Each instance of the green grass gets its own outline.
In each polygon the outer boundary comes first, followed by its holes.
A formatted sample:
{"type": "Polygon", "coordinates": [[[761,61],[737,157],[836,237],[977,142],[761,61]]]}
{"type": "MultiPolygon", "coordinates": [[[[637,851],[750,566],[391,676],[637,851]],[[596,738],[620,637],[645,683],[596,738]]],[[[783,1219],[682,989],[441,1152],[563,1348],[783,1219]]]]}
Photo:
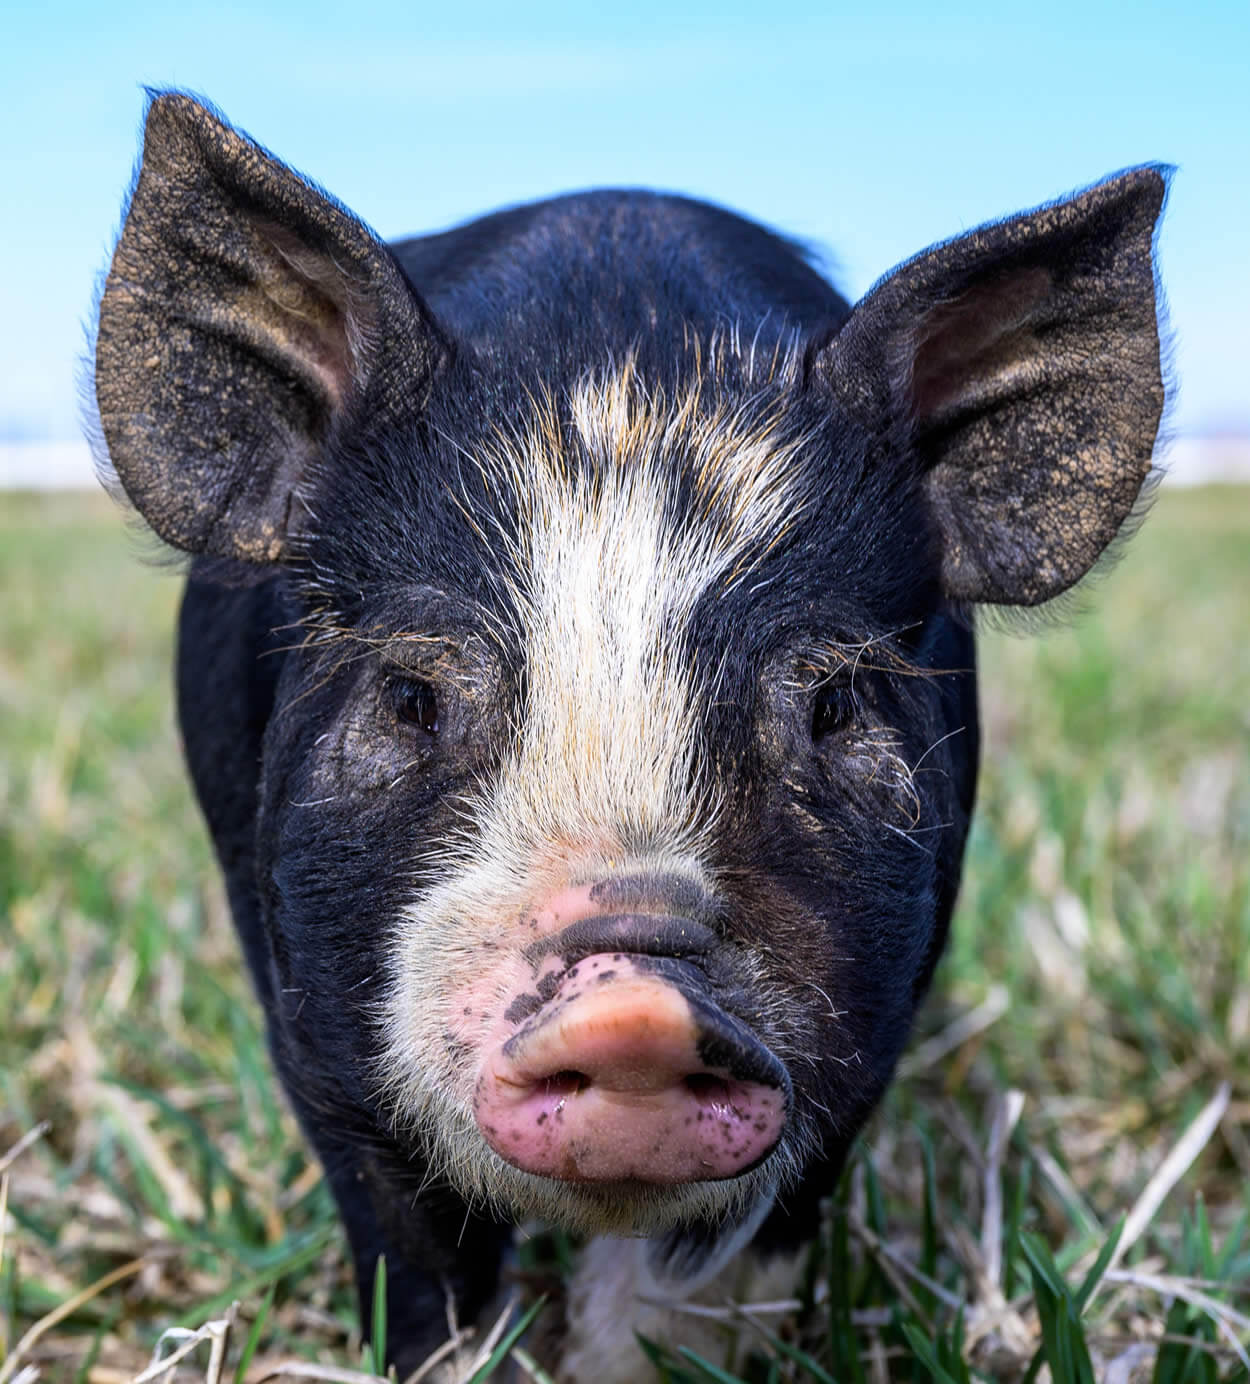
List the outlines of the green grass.
{"type": "MultiPolygon", "coordinates": [[[[992,632],[983,644],[986,755],[979,809],[953,941],[902,1076],[873,1123],[816,1239],[798,1301],[770,1314],[726,1305],[716,1358],[651,1346],[661,1380],[859,1381],[1112,1380],[1189,1384],[1250,1379],[1250,749],[1250,489],[1166,493],[1119,567],[1082,599],[1083,614],[1028,638],[992,632]]],[[[363,1367],[346,1254],[330,1201],[277,1094],[209,850],[183,778],[170,705],[170,637],[179,580],[139,559],[145,551],[101,497],[0,495],[0,1158],[0,1384],[32,1365],[42,1380],[120,1381],[141,1371],[167,1327],[207,1328],[177,1378],[255,1379],[281,1358],[363,1367]],[[228,1338],[223,1364],[210,1365],[211,1333],[228,1338]],[[45,1121],[47,1129],[9,1160],[5,1151],[45,1121]]],[[[525,1248],[526,1282],[557,1294],[567,1245],[547,1240],[525,1248]]],[[[530,1358],[502,1334],[484,1353],[530,1358]]]]}

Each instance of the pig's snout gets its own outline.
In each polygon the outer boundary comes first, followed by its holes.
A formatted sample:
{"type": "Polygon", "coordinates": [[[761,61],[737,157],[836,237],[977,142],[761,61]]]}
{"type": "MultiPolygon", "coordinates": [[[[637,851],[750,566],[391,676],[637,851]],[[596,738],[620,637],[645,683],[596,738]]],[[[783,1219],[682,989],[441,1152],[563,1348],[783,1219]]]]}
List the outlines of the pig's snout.
{"type": "Polygon", "coordinates": [[[709,999],[698,968],[673,958],[606,952],[584,957],[565,973],[553,995],[506,1042],[486,1055],[475,1092],[475,1118],[487,1142],[507,1161],[528,1172],[567,1181],[669,1184],[730,1178],[751,1169],[773,1149],[782,1134],[790,1101],[790,1082],[783,1066],[747,1027],[709,999]]]}

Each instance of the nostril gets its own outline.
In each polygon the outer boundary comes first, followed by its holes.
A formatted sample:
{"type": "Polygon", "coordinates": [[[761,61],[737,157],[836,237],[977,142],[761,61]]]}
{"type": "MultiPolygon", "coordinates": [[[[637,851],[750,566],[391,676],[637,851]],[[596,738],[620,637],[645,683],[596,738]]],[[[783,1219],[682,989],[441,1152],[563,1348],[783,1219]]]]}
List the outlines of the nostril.
{"type": "Polygon", "coordinates": [[[589,1075],[575,1070],[570,1069],[560,1071],[538,1082],[538,1089],[545,1095],[561,1097],[577,1094],[586,1089],[592,1084],[589,1075]]]}
{"type": "Polygon", "coordinates": [[[727,1081],[708,1073],[691,1073],[684,1078],[685,1089],[702,1105],[725,1105],[729,1103],[729,1089],[727,1081]]]}

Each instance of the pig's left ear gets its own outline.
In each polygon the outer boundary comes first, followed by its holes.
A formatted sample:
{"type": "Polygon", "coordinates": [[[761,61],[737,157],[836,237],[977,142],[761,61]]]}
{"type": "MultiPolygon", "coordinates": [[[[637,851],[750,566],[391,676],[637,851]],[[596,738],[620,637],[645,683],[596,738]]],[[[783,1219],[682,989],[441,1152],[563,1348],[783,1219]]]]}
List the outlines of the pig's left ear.
{"type": "Polygon", "coordinates": [[[155,97],[147,113],[142,162],[100,303],[95,369],[96,398],[110,461],[133,504],[164,540],[187,551],[267,563],[283,559],[299,520],[298,497],[328,440],[348,420],[377,422],[395,407],[419,407],[448,346],[383,244],[351,215],[190,97],[169,92],[155,97]]]}
{"type": "Polygon", "coordinates": [[[1032,605],[1060,594],[1088,571],[1127,517],[1148,473],[1164,400],[1152,252],[1153,233],[1167,190],[1162,172],[1144,167],[1125,173],[1061,203],[977,230],[926,252],[889,275],[859,305],[815,363],[843,404],[874,432],[886,432],[923,467],[928,500],[941,541],[943,586],[955,601],[1032,605]]]}

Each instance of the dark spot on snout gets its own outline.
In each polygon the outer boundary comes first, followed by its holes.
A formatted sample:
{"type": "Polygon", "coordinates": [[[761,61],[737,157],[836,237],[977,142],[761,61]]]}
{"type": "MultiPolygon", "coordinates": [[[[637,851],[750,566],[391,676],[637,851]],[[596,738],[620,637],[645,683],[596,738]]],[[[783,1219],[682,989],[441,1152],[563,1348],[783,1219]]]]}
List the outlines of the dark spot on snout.
{"type": "Polygon", "coordinates": [[[788,1112],[792,1097],[791,1081],[784,1065],[746,1023],[725,1010],[708,992],[705,975],[692,964],[651,959],[649,966],[664,975],[683,995],[690,1006],[696,1029],[696,1049],[699,1059],[710,1072],[727,1074],[728,1079],[771,1087],[781,1092],[788,1112]]]}
{"type": "Polygon", "coordinates": [[[784,1093],[788,1109],[791,1095],[791,1083],[785,1067],[773,1053],[741,1022],[701,997],[686,995],[695,1012],[697,1031],[696,1050],[701,1061],[710,1069],[727,1072],[731,1080],[755,1083],[775,1088],[784,1093]]]}
{"type": "Polygon", "coordinates": [[[530,1017],[541,1008],[543,1001],[539,994],[524,994],[517,997],[507,1009],[504,1015],[505,1022],[515,1025],[530,1017]]]}
{"type": "Polygon", "coordinates": [[[607,910],[617,909],[623,912],[652,912],[681,915],[710,925],[716,906],[709,895],[695,882],[678,876],[656,875],[637,875],[611,878],[594,885],[590,892],[591,901],[607,910]]]}
{"type": "MultiPolygon", "coordinates": [[[[574,989],[563,995],[549,1007],[541,1000],[541,985],[539,1003],[534,1005],[527,1016],[523,1016],[515,1021],[522,1025],[503,1043],[502,1052],[509,1057],[515,1056],[533,1033],[558,1019],[563,1010],[581,995],[580,989],[574,989]],[[541,1009],[539,1016],[534,1015],[541,1009]]],[[[522,996],[510,1006],[509,1013],[520,1003],[534,1000],[536,996],[522,996]]]]}

